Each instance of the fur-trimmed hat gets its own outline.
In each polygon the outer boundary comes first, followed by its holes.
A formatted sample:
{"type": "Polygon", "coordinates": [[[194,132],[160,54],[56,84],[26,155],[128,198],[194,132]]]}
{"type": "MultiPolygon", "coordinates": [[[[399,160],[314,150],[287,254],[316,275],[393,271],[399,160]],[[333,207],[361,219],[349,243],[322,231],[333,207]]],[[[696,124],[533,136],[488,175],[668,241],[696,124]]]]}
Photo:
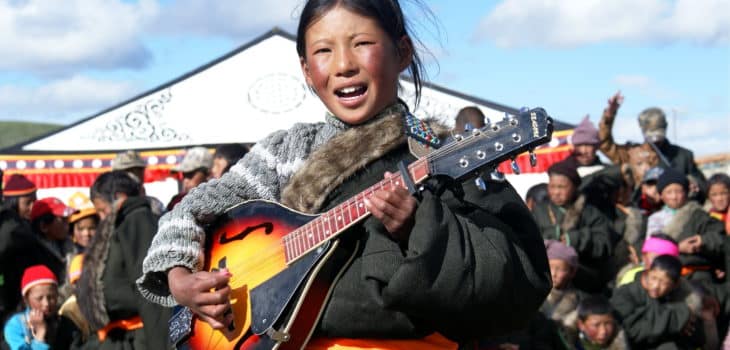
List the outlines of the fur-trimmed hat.
{"type": "Polygon", "coordinates": [[[142,168],[146,167],[146,163],[137,152],[131,150],[123,152],[117,154],[111,163],[112,170],[125,170],[135,168],[142,168]]]}
{"type": "Polygon", "coordinates": [[[194,171],[198,169],[202,169],[209,170],[213,164],[213,155],[204,147],[194,147],[187,150],[181,163],[171,169],[172,172],[180,172],[185,173],[194,171]]]}
{"type": "Polygon", "coordinates": [[[645,139],[650,142],[656,142],[666,138],[667,122],[665,113],[659,108],[653,107],[646,109],[640,113],[638,119],[640,128],[645,139]]]}
{"type": "Polygon", "coordinates": [[[586,115],[579,125],[574,129],[571,139],[573,145],[591,144],[595,145],[600,143],[599,138],[599,132],[597,128],[591,122],[588,115],[586,115]]]}
{"type": "Polygon", "coordinates": [[[25,296],[28,291],[34,286],[41,284],[51,284],[58,285],[58,281],[56,276],[49,268],[44,265],[34,265],[25,269],[22,276],[21,283],[21,295],[25,296]]]}
{"type": "Polygon", "coordinates": [[[12,174],[8,179],[4,187],[3,192],[3,197],[8,197],[23,196],[31,194],[37,191],[37,187],[34,183],[24,176],[19,174],[12,174]]]}

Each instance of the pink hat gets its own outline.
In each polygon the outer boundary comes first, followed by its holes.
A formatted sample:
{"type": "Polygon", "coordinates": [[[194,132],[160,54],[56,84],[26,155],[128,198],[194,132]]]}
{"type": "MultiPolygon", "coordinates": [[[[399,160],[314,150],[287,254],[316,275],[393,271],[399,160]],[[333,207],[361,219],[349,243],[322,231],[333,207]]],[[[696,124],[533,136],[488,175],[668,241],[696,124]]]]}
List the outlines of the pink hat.
{"type": "Polygon", "coordinates": [[[544,242],[548,258],[549,259],[553,259],[566,261],[570,266],[574,267],[578,267],[578,256],[576,252],[572,247],[568,246],[563,243],[559,241],[553,240],[544,240],[544,242]]]}
{"type": "Polygon", "coordinates": [[[675,257],[679,256],[678,246],[674,243],[670,241],[656,237],[649,237],[644,243],[642,249],[642,253],[650,252],[655,253],[659,255],[670,255],[675,257]]]}

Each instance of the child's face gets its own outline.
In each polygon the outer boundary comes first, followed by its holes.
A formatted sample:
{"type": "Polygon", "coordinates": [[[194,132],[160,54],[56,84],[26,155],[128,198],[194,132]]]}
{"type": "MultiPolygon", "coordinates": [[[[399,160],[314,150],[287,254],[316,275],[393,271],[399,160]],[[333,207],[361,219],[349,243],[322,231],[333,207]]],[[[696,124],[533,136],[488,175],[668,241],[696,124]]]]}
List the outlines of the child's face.
{"type": "Polygon", "coordinates": [[[41,224],[41,229],[44,234],[48,239],[53,240],[64,240],[67,238],[69,231],[69,227],[68,223],[67,218],[55,216],[53,221],[47,224],[41,224]]]}
{"type": "Polygon", "coordinates": [[[35,286],[34,286],[26,293],[25,300],[27,306],[32,309],[41,311],[46,319],[57,312],[57,300],[58,299],[57,286],[53,284],[40,284],[35,286]]]}
{"type": "Polygon", "coordinates": [[[30,221],[30,215],[32,206],[36,200],[36,194],[31,194],[33,195],[22,196],[18,198],[18,213],[20,217],[30,221]]]}
{"type": "Polygon", "coordinates": [[[708,195],[713,208],[715,210],[719,212],[724,212],[727,210],[730,203],[730,191],[724,184],[716,183],[709,187],[708,195]]]}
{"type": "Polygon", "coordinates": [[[585,321],[578,320],[578,327],[589,339],[589,340],[595,344],[603,347],[608,346],[613,339],[616,328],[615,321],[611,314],[594,314],[587,317],[585,321]]]}
{"type": "Polygon", "coordinates": [[[87,247],[89,243],[91,238],[95,235],[97,228],[97,223],[95,217],[86,217],[81,219],[80,219],[74,224],[74,228],[73,237],[75,242],[79,245],[83,247],[87,247]]]}
{"type": "Polygon", "coordinates": [[[569,204],[573,197],[575,192],[575,186],[570,180],[567,176],[557,174],[549,175],[548,194],[550,199],[552,203],[559,206],[563,206],[569,204]]]}
{"type": "Polygon", "coordinates": [[[305,57],[300,59],[303,72],[309,86],[313,88],[330,112],[348,124],[360,124],[368,120],[397,100],[398,77],[400,73],[411,64],[412,48],[409,38],[403,37],[396,45],[374,19],[356,14],[340,6],[336,6],[310,25],[305,34],[305,57]]]}
{"type": "Polygon", "coordinates": [[[649,269],[642,279],[642,286],[647,292],[650,298],[657,299],[666,295],[674,289],[676,282],[670,278],[668,274],[663,270],[657,269],[649,269]]]}
{"type": "Polygon", "coordinates": [[[642,192],[651,202],[655,203],[659,203],[661,200],[661,196],[658,192],[657,190],[656,183],[654,182],[648,182],[650,183],[645,183],[641,185],[642,192]]]}
{"type": "Polygon", "coordinates": [[[662,190],[661,195],[662,202],[670,208],[677,209],[681,207],[685,204],[686,200],[686,192],[683,187],[679,184],[670,184],[662,190]]]}
{"type": "Polygon", "coordinates": [[[569,285],[573,278],[576,270],[565,261],[557,259],[549,259],[549,263],[553,284],[553,288],[558,289],[564,289],[569,285]]]}

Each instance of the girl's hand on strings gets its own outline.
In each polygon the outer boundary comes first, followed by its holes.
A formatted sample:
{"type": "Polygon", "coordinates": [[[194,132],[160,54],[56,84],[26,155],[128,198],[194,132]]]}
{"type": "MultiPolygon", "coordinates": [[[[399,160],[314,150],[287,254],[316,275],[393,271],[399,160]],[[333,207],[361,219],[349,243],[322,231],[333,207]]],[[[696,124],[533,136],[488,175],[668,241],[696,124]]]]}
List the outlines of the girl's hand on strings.
{"type": "Polygon", "coordinates": [[[213,329],[221,329],[227,327],[233,320],[233,315],[231,311],[230,298],[231,289],[228,284],[232,275],[225,269],[213,272],[201,271],[193,273],[185,267],[175,267],[168,271],[168,285],[173,296],[178,303],[187,307],[204,321],[210,324],[213,329]]]}
{"type": "MultiPolygon", "coordinates": [[[[373,216],[380,220],[387,230],[394,238],[400,242],[405,242],[408,238],[411,230],[414,224],[413,218],[417,204],[416,200],[406,189],[401,186],[396,185],[389,189],[376,191],[370,199],[365,199],[366,208],[371,212],[373,216]]],[[[392,176],[391,172],[386,172],[384,176],[386,179],[392,176]]]]}

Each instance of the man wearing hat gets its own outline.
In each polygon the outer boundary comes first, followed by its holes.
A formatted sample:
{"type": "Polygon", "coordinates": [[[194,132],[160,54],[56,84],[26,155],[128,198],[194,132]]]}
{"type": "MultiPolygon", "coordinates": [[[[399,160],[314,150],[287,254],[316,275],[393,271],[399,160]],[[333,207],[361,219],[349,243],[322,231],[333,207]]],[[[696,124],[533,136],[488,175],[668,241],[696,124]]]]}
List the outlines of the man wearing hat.
{"type": "Polygon", "coordinates": [[[158,198],[146,195],[146,191],[144,185],[146,163],[137,151],[129,150],[117,154],[111,164],[112,170],[119,170],[127,172],[134,179],[140,184],[141,195],[145,196],[149,202],[153,213],[159,218],[166,210],[165,206],[158,198]]]}
{"type": "Polygon", "coordinates": [[[598,131],[592,123],[587,115],[586,115],[579,125],[574,130],[571,138],[571,142],[573,145],[573,150],[571,155],[564,160],[572,163],[577,167],[581,167],[602,165],[602,164],[597,155],[599,142],[598,131]]]}
{"type": "Polygon", "coordinates": [[[67,255],[73,251],[73,244],[69,237],[69,229],[68,218],[77,211],[64,204],[60,199],[53,197],[49,197],[38,200],[34,203],[31,215],[31,225],[35,239],[35,247],[31,255],[32,262],[36,264],[42,264],[50,268],[61,281],[66,281],[66,271],[67,255]]]}
{"type": "Polygon", "coordinates": [[[609,220],[597,209],[586,201],[585,195],[577,196],[577,189],[582,181],[574,165],[568,162],[559,162],[552,165],[548,170],[549,179],[548,186],[549,203],[538,203],[532,211],[544,239],[550,239],[559,241],[576,250],[579,258],[578,268],[575,279],[576,288],[590,293],[599,292],[604,288],[605,283],[611,276],[604,276],[602,270],[613,252],[612,233],[609,220]]]}
{"type": "Polygon", "coordinates": [[[35,200],[36,186],[22,175],[13,175],[8,178],[3,196],[3,202],[0,206],[0,324],[19,306],[20,298],[17,292],[19,288],[22,271],[30,264],[29,258],[35,244],[29,220],[32,205],[35,200]]]}
{"type": "Polygon", "coordinates": [[[26,220],[30,220],[30,214],[33,203],[36,199],[36,194],[37,188],[35,184],[24,176],[19,174],[14,174],[10,176],[5,184],[3,191],[3,199],[2,206],[15,211],[20,217],[26,220]]]}
{"type": "MultiPolygon", "coordinates": [[[[644,110],[638,115],[638,121],[646,144],[652,143],[659,152],[660,161],[658,165],[664,168],[672,168],[689,177],[692,183],[691,193],[699,192],[704,187],[706,180],[703,173],[698,169],[691,151],[677,145],[672,144],[666,137],[667,126],[666,115],[660,108],[652,107],[644,110]]],[[[628,163],[629,157],[628,150],[635,145],[628,144],[620,145],[615,144],[612,134],[612,126],[618,109],[623,100],[623,96],[618,93],[609,99],[609,103],[603,113],[599,126],[600,150],[615,164],[628,163]]]]}
{"type": "Polygon", "coordinates": [[[173,197],[167,206],[167,210],[171,210],[189,191],[208,179],[208,175],[213,164],[213,155],[204,147],[194,147],[187,150],[182,162],[172,169],[173,174],[182,174],[182,179],[180,183],[180,193],[173,197]]]}

